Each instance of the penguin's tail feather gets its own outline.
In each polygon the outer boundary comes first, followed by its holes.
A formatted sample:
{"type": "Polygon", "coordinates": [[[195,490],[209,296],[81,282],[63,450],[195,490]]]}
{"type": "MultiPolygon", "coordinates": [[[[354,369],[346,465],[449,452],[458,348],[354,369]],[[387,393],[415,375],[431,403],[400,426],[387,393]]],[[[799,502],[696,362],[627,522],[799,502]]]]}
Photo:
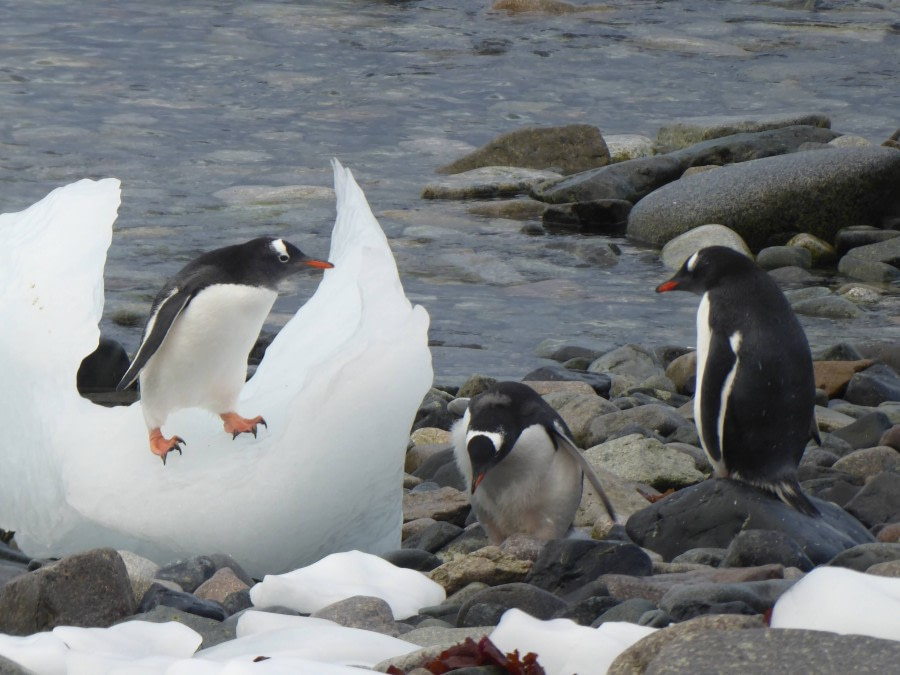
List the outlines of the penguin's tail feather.
{"type": "Polygon", "coordinates": [[[771,491],[783,502],[804,514],[813,517],[820,517],[821,513],[805,494],[796,479],[785,479],[766,487],[771,491]]]}

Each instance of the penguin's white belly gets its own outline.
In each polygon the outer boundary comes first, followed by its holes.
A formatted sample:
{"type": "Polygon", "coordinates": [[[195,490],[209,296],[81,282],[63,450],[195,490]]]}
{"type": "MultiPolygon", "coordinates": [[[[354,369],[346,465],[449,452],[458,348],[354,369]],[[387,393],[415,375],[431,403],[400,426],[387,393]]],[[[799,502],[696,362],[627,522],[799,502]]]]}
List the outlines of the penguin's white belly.
{"type": "Polygon", "coordinates": [[[494,533],[501,539],[516,533],[521,533],[544,539],[564,537],[571,524],[581,499],[582,469],[566,451],[556,449],[542,426],[536,425],[524,429],[512,451],[499,463],[489,471],[471,499],[476,514],[490,534],[494,533]]]}
{"type": "Polygon", "coordinates": [[[709,354],[711,338],[711,332],[709,312],[710,306],[708,293],[704,293],[699,304],[696,318],[697,340],[695,397],[694,402],[694,417],[701,443],[708,457],[718,476],[727,477],[728,473],[723,458],[714,456],[707,446],[705,439],[705,433],[709,431],[706,427],[707,422],[703,421],[702,410],[702,384],[709,354]]]}
{"type": "Polygon", "coordinates": [[[176,319],[159,348],[147,362],[140,375],[141,399],[145,418],[150,428],[160,426],[171,412],[187,407],[200,407],[217,414],[233,411],[246,377],[247,358],[277,297],[277,291],[242,285],[221,284],[208,287],[196,295],[176,319]]]}

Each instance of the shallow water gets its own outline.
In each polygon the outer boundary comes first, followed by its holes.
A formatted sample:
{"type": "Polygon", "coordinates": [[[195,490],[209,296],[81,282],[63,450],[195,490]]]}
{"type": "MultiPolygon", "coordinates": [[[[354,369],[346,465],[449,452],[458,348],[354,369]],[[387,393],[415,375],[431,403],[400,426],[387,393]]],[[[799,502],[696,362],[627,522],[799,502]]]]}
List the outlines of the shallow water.
{"type": "MultiPolygon", "coordinates": [[[[294,196],[256,204],[235,186],[331,186],[330,157],[352,168],[392,243],[408,295],[431,312],[436,382],[457,383],[473,372],[517,378],[541,363],[533,348],[547,336],[615,344],[692,344],[696,297],[680,294],[656,296],[651,289],[668,275],[653,252],[619,239],[565,235],[534,237],[521,233],[522,223],[471,216],[462,203],[424,202],[418,196],[436,168],[501,133],[528,125],[595,123],[605,134],[638,133],[653,137],[661,124],[686,116],[814,111],[830,115],[833,128],[881,142],[900,125],[900,2],[610,2],[601,9],[561,15],[493,13],[487,1],[191,2],[182,7],[158,0],[116,2],[32,0],[0,11],[0,212],[19,211],[60,185],[85,177],[115,176],[123,180],[123,200],[107,267],[103,332],[135,350],[150,300],[165,278],[202,251],[267,233],[285,236],[312,255],[325,256],[335,207],[327,191],[295,191],[294,196]]],[[[858,321],[803,320],[814,347],[854,338],[897,340],[900,305],[895,295],[858,321]]],[[[304,278],[277,303],[270,328],[285,320],[316,284],[304,278]]]]}

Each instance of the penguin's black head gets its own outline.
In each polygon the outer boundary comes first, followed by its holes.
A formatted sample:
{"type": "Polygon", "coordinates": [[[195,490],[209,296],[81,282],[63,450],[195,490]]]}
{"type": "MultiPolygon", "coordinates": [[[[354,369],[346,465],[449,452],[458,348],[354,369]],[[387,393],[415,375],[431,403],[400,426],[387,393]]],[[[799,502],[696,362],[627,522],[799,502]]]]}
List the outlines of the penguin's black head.
{"type": "Polygon", "coordinates": [[[504,459],[514,447],[524,429],[536,423],[545,423],[541,415],[546,413],[543,408],[546,404],[535,391],[526,385],[514,382],[501,382],[471,399],[468,410],[469,418],[466,446],[472,467],[472,481],[471,490],[473,494],[488,471],[504,459]]]}
{"type": "Polygon", "coordinates": [[[235,247],[238,260],[235,262],[242,267],[242,274],[247,276],[249,281],[258,285],[274,288],[283,280],[298,272],[333,268],[333,263],[312,258],[306,255],[297,247],[283,239],[271,237],[261,237],[235,247]]]}
{"type": "Polygon", "coordinates": [[[722,246],[712,246],[701,249],[690,256],[684,263],[680,269],[672,278],[656,287],[656,292],[660,293],[676,290],[682,290],[701,294],[718,285],[725,278],[734,275],[752,272],[757,269],[753,261],[743,254],[730,248],[722,246]]]}

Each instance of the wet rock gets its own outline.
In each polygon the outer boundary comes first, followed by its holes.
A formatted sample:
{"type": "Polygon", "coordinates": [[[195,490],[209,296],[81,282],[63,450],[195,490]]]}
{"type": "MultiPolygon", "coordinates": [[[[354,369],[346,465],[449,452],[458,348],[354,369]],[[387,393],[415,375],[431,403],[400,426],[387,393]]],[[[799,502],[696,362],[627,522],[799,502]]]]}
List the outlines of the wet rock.
{"type": "Polygon", "coordinates": [[[597,200],[564,204],[557,204],[547,207],[542,213],[542,223],[547,231],[560,231],[615,235],[624,234],[628,216],[633,204],[629,201],[618,199],[602,199],[597,200]]]}
{"type": "Polygon", "coordinates": [[[579,539],[559,539],[548,542],[536,561],[526,580],[528,583],[563,597],[603,575],[617,573],[638,576],[646,575],[652,573],[652,564],[648,555],[632,544],[627,544],[579,539]]]}
{"type": "Polygon", "coordinates": [[[509,197],[528,193],[534,186],[547,181],[561,178],[561,174],[551,171],[503,166],[489,166],[455,174],[437,182],[429,183],[423,188],[421,198],[426,199],[481,199],[501,197],[509,197]]]}
{"type": "Polygon", "coordinates": [[[844,397],[848,402],[864,406],[877,406],[885,401],[900,401],[900,375],[889,366],[881,363],[876,364],[854,375],[848,384],[844,397]]]}
{"type": "Polygon", "coordinates": [[[696,469],[694,459],[679,451],[665,446],[655,438],[646,438],[636,434],[632,434],[590,447],[585,452],[585,456],[592,466],[598,466],[627,480],[650,485],[661,492],[671,488],[681,488],[705,480],[706,476],[696,469]]]}
{"type": "Polygon", "coordinates": [[[441,565],[443,561],[434,554],[422,549],[406,547],[406,548],[391,551],[382,555],[384,559],[398,567],[424,572],[428,572],[441,565]]]}
{"type": "Polygon", "coordinates": [[[810,253],[812,265],[816,267],[833,264],[837,259],[837,253],[834,247],[826,241],[808,233],[801,233],[794,236],[787,242],[786,246],[791,247],[802,248],[806,250],[810,253]]]}
{"type": "Polygon", "coordinates": [[[681,174],[684,168],[678,160],[664,156],[654,156],[625,161],[573,175],[559,180],[538,185],[531,191],[531,195],[536,199],[554,204],[559,204],[613,199],[627,201],[634,204],[658,188],[678,178],[681,174]]]}
{"type": "Polygon", "coordinates": [[[470,202],[467,206],[467,211],[474,215],[490,218],[500,218],[512,220],[527,221],[540,218],[547,207],[544,203],[526,198],[517,198],[505,200],[493,200],[481,202],[470,202]]]}
{"type": "Polygon", "coordinates": [[[705,224],[692,229],[668,241],[663,247],[660,256],[665,266],[672,270],[678,270],[691,254],[703,248],[717,245],[727,247],[742,253],[751,258],[753,257],[749,248],[742,238],[733,230],[723,225],[713,224],[705,224]]]}
{"type": "Polygon", "coordinates": [[[591,447],[603,443],[629,428],[639,427],[649,432],[655,433],[664,438],[669,436],[679,427],[691,424],[670,406],[652,403],[599,416],[592,421],[588,429],[586,444],[591,447]]]}
{"type": "Polygon", "coordinates": [[[843,228],[837,232],[834,239],[837,252],[841,257],[853,249],[862,247],[892,239],[900,236],[900,231],[883,229],[868,225],[862,225],[843,228]]]}
{"type": "Polygon", "coordinates": [[[895,470],[884,472],[874,477],[850,500],[844,506],[847,512],[869,527],[900,520],[900,472],[895,470]]]}
{"type": "Polygon", "coordinates": [[[315,612],[310,616],[332,621],[342,626],[372,631],[397,637],[398,632],[392,611],[388,603],[381,598],[365,596],[353,596],[331,604],[315,612]]]}
{"type": "Polygon", "coordinates": [[[484,146],[437,170],[440,174],[458,174],[483,167],[506,166],[536,169],[552,169],[563,174],[571,174],[606,165],[610,160],[609,151],[599,130],[594,126],[583,124],[574,124],[560,127],[526,128],[501,135],[484,146]]]}
{"type": "Polygon", "coordinates": [[[496,625],[504,612],[511,608],[517,608],[536,618],[544,620],[550,619],[557,612],[567,607],[567,603],[555,595],[536,586],[526,583],[509,583],[482,590],[466,601],[460,608],[457,622],[458,626],[496,625]],[[484,607],[481,611],[475,611],[480,607],[484,607]]]}
{"type": "Polygon", "coordinates": [[[799,247],[781,246],[772,246],[760,250],[756,259],[757,264],[763,269],[768,270],[784,267],[794,266],[809,270],[812,265],[812,255],[807,249],[799,247]]]}
{"type": "Polygon", "coordinates": [[[159,606],[171,607],[188,613],[222,622],[228,616],[220,603],[199,598],[191,593],[176,591],[159,584],[153,584],[141,600],[137,612],[148,612],[159,606]]]}
{"type": "Polygon", "coordinates": [[[803,630],[758,628],[741,630],[712,630],[679,637],[657,651],[643,672],[649,675],[672,675],[684,673],[713,673],[743,675],[748,673],[795,672],[810,672],[835,674],[853,672],[880,673],[889,672],[900,659],[900,643],[857,635],[838,635],[828,632],[803,630]]]}
{"type": "Polygon", "coordinates": [[[888,283],[900,279],[900,237],[895,236],[884,241],[851,249],[847,254],[842,257],[838,265],[838,271],[847,276],[865,281],[880,282],[888,283]]]}
{"type": "Polygon", "coordinates": [[[826,562],[839,552],[856,545],[873,541],[872,536],[858,521],[833,504],[813,498],[813,502],[822,513],[822,518],[813,518],[800,513],[764,491],[731,480],[713,479],[681,490],[633,515],[625,525],[629,535],[638,545],[660,553],[666,561],[692,548],[705,547],[727,548],[735,536],[744,529],[778,530],[794,540],[815,565],[826,562]]]}
{"type": "Polygon", "coordinates": [[[777,530],[761,530],[749,529],[741,532],[732,540],[721,562],[722,567],[749,567],[773,563],[777,563],[787,567],[795,567],[803,571],[810,571],[814,566],[809,558],[792,538],[777,530]]]}
{"type": "Polygon", "coordinates": [[[598,395],[605,396],[609,394],[611,378],[605,374],[570,370],[560,365],[553,365],[545,366],[530,372],[523,377],[523,381],[573,381],[584,382],[591,386],[598,395]]]}
{"type": "Polygon", "coordinates": [[[134,613],[135,600],[124,562],[114,549],[100,548],[69,556],[12,579],[0,589],[0,632],[12,635],[26,635],[51,629],[56,626],[107,627],[123,617],[134,613]]]}
{"type": "Polygon", "coordinates": [[[857,304],[866,305],[873,305],[879,302],[882,297],[881,291],[869,285],[853,282],[840,286],[837,292],[843,297],[857,304]]]}
{"type": "Polygon", "coordinates": [[[798,314],[822,318],[835,319],[853,319],[861,317],[863,313],[856,304],[843,297],[835,295],[828,295],[792,303],[792,309],[798,314]]]}
{"type": "MultiPolygon", "coordinates": [[[[795,152],[805,143],[826,143],[838,135],[829,129],[806,125],[795,125],[753,132],[739,133],[713,138],[670,152],[667,156],[678,159],[686,167],[733,164],[795,152]]],[[[722,222],[717,220],[708,222],[722,222]]]]}
{"type": "Polygon", "coordinates": [[[771,237],[781,232],[804,231],[829,241],[846,221],[864,222],[877,219],[891,207],[896,184],[900,177],[900,155],[889,149],[875,147],[858,149],[838,149],[827,152],[797,153],[734,164],[715,171],[695,175],[660,188],[640,201],[630,213],[627,235],[638,241],[658,246],[695,227],[708,223],[724,223],[736,231],[754,249],[765,246],[771,237]]]}
{"type": "Polygon", "coordinates": [[[430,517],[440,521],[446,521],[459,526],[464,525],[470,508],[467,494],[451,487],[443,487],[437,490],[424,492],[411,492],[403,495],[403,514],[404,522],[426,517],[430,517]]]}
{"type": "Polygon", "coordinates": [[[686,147],[707,140],[743,133],[752,133],[787,127],[802,125],[825,128],[831,128],[830,120],[825,114],[811,113],[801,113],[799,114],[786,114],[766,115],[750,118],[739,116],[714,116],[692,117],[665,124],[659,128],[656,141],[659,146],[671,150],[686,147]]]}
{"type": "Polygon", "coordinates": [[[532,562],[520,560],[505,554],[496,546],[487,546],[465,557],[448,562],[429,572],[428,576],[443,587],[449,595],[473,582],[481,582],[493,586],[508,583],[523,581],[532,567],[532,562]]]}
{"type": "Polygon", "coordinates": [[[845,360],[837,361],[825,360],[813,362],[815,385],[818,389],[823,389],[830,399],[841,396],[845,390],[847,385],[854,374],[871,366],[873,362],[866,359],[860,360],[845,360]]]}

